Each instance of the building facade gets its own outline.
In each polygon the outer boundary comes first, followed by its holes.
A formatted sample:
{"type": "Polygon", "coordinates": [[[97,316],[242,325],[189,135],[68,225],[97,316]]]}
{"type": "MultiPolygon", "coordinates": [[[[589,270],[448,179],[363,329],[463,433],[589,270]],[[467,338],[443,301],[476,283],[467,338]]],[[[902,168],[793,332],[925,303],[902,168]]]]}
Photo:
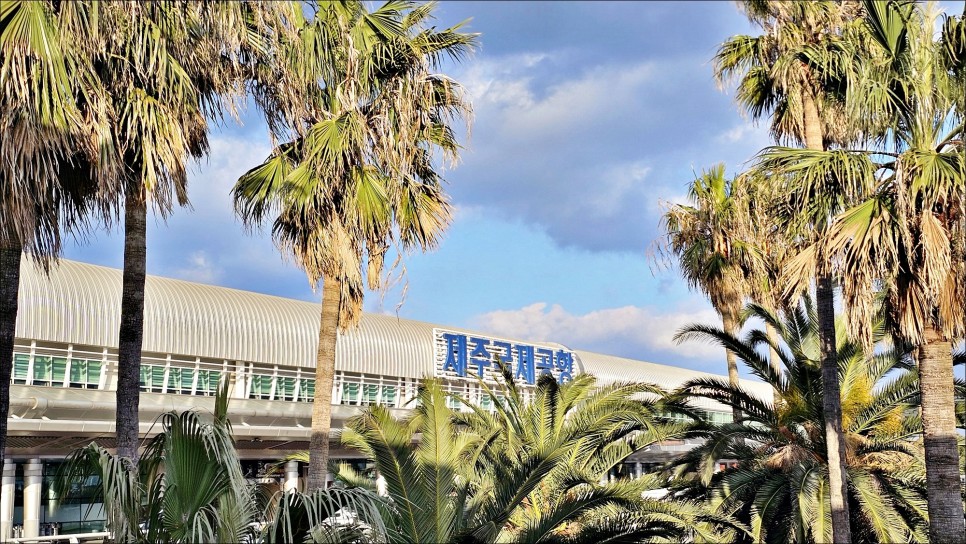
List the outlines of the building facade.
{"type": "MultiPolygon", "coordinates": [[[[232,399],[228,409],[240,454],[251,477],[258,477],[263,465],[308,447],[320,311],[319,304],[159,277],[148,276],[146,285],[140,412],[142,435],[149,436],[158,430],[157,416],[170,410],[213,410],[215,389],[220,381],[227,379],[232,399]]],[[[59,462],[74,449],[96,440],[106,448],[113,445],[121,270],[63,260],[46,275],[25,258],[22,270],[7,445],[0,499],[0,538],[10,538],[16,526],[19,535],[35,536],[58,526],[63,533],[98,529],[103,517],[96,504],[92,509],[82,498],[62,505],[50,491],[48,483],[59,462]]],[[[478,380],[493,381],[498,358],[510,367],[519,382],[532,384],[541,373],[549,373],[561,380],[580,372],[592,373],[603,383],[640,380],[671,389],[705,373],[578,350],[550,342],[528,342],[382,315],[365,314],[357,328],[339,336],[333,397],[333,428],[338,428],[364,406],[380,404],[404,414],[421,378],[439,376],[448,390],[487,408],[478,380]]],[[[634,455],[623,469],[633,475],[691,446],[685,442],[665,443],[634,455]]],[[[359,455],[333,442],[332,457],[361,463],[359,455]]],[[[767,399],[772,395],[764,383],[746,382],[747,388],[767,399]]],[[[718,404],[700,406],[725,421],[731,413],[718,404]]],[[[290,464],[285,475],[287,487],[297,486],[298,468],[290,464]]]]}

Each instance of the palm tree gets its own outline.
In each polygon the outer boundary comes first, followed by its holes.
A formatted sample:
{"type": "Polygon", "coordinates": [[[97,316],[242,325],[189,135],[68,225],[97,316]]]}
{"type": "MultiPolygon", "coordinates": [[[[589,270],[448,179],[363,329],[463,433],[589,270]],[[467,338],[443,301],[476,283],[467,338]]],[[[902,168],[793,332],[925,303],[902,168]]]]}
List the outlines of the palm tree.
{"type": "MultiPolygon", "coordinates": [[[[529,403],[505,367],[502,383],[482,386],[493,413],[459,398],[467,410],[456,412],[449,407],[448,398],[439,380],[427,380],[420,386],[413,415],[398,421],[384,407],[371,407],[348,423],[342,442],[365,453],[383,478],[396,515],[391,518],[393,542],[445,542],[646,541],[661,540],[684,541],[697,537],[716,542],[733,537],[736,527],[725,518],[709,514],[700,507],[684,501],[671,503],[645,499],[640,494],[661,484],[656,478],[601,483],[602,476],[632,453],[684,429],[666,418],[677,406],[653,386],[622,383],[599,387],[593,377],[582,374],[563,386],[547,376],[540,379],[529,403]],[[653,400],[638,400],[644,394],[653,400]]],[[[342,465],[338,477],[349,485],[376,486],[342,465]]]]}
{"type": "Polygon", "coordinates": [[[839,255],[844,276],[843,291],[852,327],[870,345],[870,289],[876,285],[887,295],[889,317],[897,337],[918,347],[930,519],[929,539],[939,542],[963,542],[965,538],[956,442],[952,342],[966,336],[966,275],[966,219],[962,213],[966,192],[962,180],[966,172],[966,152],[964,148],[964,113],[957,104],[962,102],[963,87],[932,34],[933,16],[914,4],[870,3],[865,20],[870,60],[859,65],[854,79],[855,95],[851,106],[869,119],[870,150],[842,150],[831,152],[806,152],[779,148],[768,152],[765,159],[779,169],[795,163],[793,177],[807,180],[833,176],[849,176],[872,188],[871,194],[836,218],[824,243],[826,253],[839,255]]]}
{"type": "MultiPolygon", "coordinates": [[[[705,423],[690,434],[707,441],[671,465],[680,479],[674,487],[687,497],[702,497],[711,502],[718,513],[732,515],[751,526],[754,542],[832,542],[829,475],[824,432],[823,386],[820,365],[821,354],[817,316],[809,298],[802,305],[787,312],[783,321],[760,305],[749,306],[750,313],[775,325],[783,344],[774,346],[783,361],[783,371],[777,374],[757,349],[770,342],[763,330],[751,330],[743,340],[721,329],[695,325],[678,332],[678,338],[710,341],[733,349],[754,374],[780,391],[782,401],[776,406],[717,379],[693,379],[679,389],[685,397],[708,399],[742,409],[743,420],[723,425],[705,423]],[[737,459],[737,466],[715,473],[719,459],[737,459]]],[[[893,350],[870,356],[856,343],[840,342],[839,353],[845,435],[851,538],[853,542],[890,542],[923,541],[926,535],[925,488],[921,446],[912,440],[921,432],[921,420],[914,414],[919,398],[916,372],[903,355],[893,350]]],[[[880,319],[877,338],[886,330],[880,319]]]]}
{"type": "Polygon", "coordinates": [[[386,508],[381,498],[361,490],[340,490],[320,491],[314,494],[281,493],[262,504],[260,486],[245,480],[227,416],[228,400],[227,381],[219,386],[212,418],[195,411],[166,413],[160,418],[161,432],[151,439],[145,448],[136,473],[128,470],[129,459],[113,454],[95,442],[72,453],[55,479],[53,491],[66,499],[76,490],[82,490],[97,481],[95,495],[103,504],[113,542],[303,542],[309,534],[318,542],[347,542],[382,541],[387,530],[381,519],[386,508]],[[331,521],[343,510],[355,521],[336,524],[331,521]],[[300,531],[293,532],[293,527],[305,527],[300,531]],[[257,530],[264,523],[264,531],[257,530]]]}
{"type": "Polygon", "coordinates": [[[117,446],[119,455],[137,463],[139,375],[143,334],[143,323],[147,209],[151,208],[163,218],[170,214],[175,203],[186,205],[187,163],[207,153],[208,118],[220,119],[225,110],[234,111],[234,104],[249,73],[247,66],[267,62],[264,52],[273,50],[265,38],[285,36],[286,20],[299,10],[295,4],[280,2],[256,3],[228,2],[205,4],[190,2],[103,3],[97,20],[104,30],[103,43],[94,51],[95,77],[108,96],[106,104],[99,104],[107,114],[97,147],[99,164],[95,165],[93,177],[103,201],[124,203],[124,264],[118,351],[117,420],[117,446]]]}
{"type": "MultiPolygon", "coordinates": [[[[752,249],[748,254],[751,258],[744,264],[748,298],[761,304],[778,316],[792,304],[793,297],[785,296],[781,287],[781,273],[794,250],[795,240],[789,240],[782,221],[774,212],[773,203],[782,197],[776,193],[777,187],[766,180],[754,179],[754,172],[745,172],[740,177],[741,183],[737,185],[740,190],[737,196],[740,203],[736,236],[741,236],[752,249]]],[[[778,344],[777,331],[769,320],[763,323],[771,344],[778,344]]],[[[775,370],[780,369],[781,364],[777,351],[769,347],[769,360],[775,370]]],[[[775,402],[781,401],[776,389],[775,402]]]]}
{"type": "Polygon", "coordinates": [[[0,98],[0,141],[5,142],[0,153],[0,279],[0,468],[5,444],[21,259],[25,249],[46,268],[59,253],[62,233],[83,231],[91,202],[90,185],[82,182],[83,170],[75,164],[78,156],[94,150],[85,132],[92,126],[91,119],[78,108],[76,97],[83,94],[88,102],[98,101],[98,89],[90,84],[90,50],[96,40],[97,30],[90,23],[98,8],[87,4],[11,0],[0,7],[0,98]]]}
{"type": "Polygon", "coordinates": [[[459,147],[451,123],[470,112],[457,83],[434,72],[444,54],[459,59],[474,45],[475,35],[461,33],[458,26],[442,30],[424,27],[435,6],[431,3],[415,6],[391,2],[369,13],[361,1],[318,5],[314,17],[301,28],[301,43],[309,43],[305,62],[299,62],[311,83],[302,102],[313,106],[309,112],[290,112],[284,104],[278,107],[294,122],[295,139],[278,147],[266,162],[243,175],[233,190],[237,211],[247,225],[259,225],[274,211],[273,235],[277,245],[303,268],[313,285],[322,284],[322,299],[307,490],[325,486],[331,419],[331,401],[337,332],[358,323],[366,280],[370,290],[381,287],[384,255],[392,244],[404,252],[417,247],[425,250],[435,247],[450,219],[450,208],[432,157],[439,152],[455,161],[459,147]]]}
{"type": "Polygon", "coordinates": [[[115,542],[240,542],[251,536],[250,526],[255,514],[252,490],[244,479],[227,418],[227,382],[220,387],[213,421],[209,423],[199,412],[169,412],[161,417],[162,430],[146,446],[136,471],[128,470],[129,459],[112,453],[95,442],[72,453],[58,476],[54,492],[68,498],[72,490],[91,481],[92,475],[98,483],[97,496],[104,505],[108,530],[115,542]]]}
{"type": "MultiPolygon", "coordinates": [[[[771,114],[771,133],[777,142],[791,142],[817,152],[853,140],[855,128],[844,115],[840,97],[842,89],[848,87],[841,66],[853,61],[843,44],[842,35],[856,14],[857,4],[825,1],[749,1],[742,3],[750,20],[766,32],[758,36],[734,36],[721,45],[715,58],[715,72],[720,82],[740,75],[736,98],[740,105],[756,119],[771,114]]],[[[844,499],[847,483],[845,479],[839,392],[837,376],[833,273],[827,256],[812,252],[802,252],[811,258],[809,270],[814,272],[816,296],[823,349],[823,376],[826,389],[826,441],[831,449],[832,513],[836,542],[848,542],[848,505],[844,499]]],[[[786,187],[780,193],[788,196],[785,204],[791,236],[806,244],[819,238],[826,231],[831,216],[846,203],[853,189],[842,185],[837,178],[822,178],[813,185],[786,187]]]]}
{"type": "MultiPolygon", "coordinates": [[[[725,330],[736,333],[739,322],[739,313],[744,301],[746,288],[742,264],[750,260],[750,247],[734,236],[740,213],[740,205],[734,197],[735,181],[726,180],[724,164],[719,164],[697,176],[689,188],[690,205],[678,204],[669,205],[662,218],[666,239],[663,251],[676,258],[679,269],[692,289],[698,289],[705,293],[721,317],[725,330]]],[[[729,382],[738,385],[738,367],[732,351],[726,351],[729,382]]],[[[739,413],[735,410],[734,419],[739,419],[739,413]]]]}

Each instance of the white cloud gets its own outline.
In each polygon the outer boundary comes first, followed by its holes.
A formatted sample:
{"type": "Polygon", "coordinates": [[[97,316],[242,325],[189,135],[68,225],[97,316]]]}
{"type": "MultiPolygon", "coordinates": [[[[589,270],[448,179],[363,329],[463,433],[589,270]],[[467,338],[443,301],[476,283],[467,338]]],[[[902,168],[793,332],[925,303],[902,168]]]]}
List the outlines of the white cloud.
{"type": "Polygon", "coordinates": [[[655,202],[668,190],[678,193],[691,176],[683,165],[695,160],[700,166],[735,157],[744,162],[749,152],[734,153],[758,133],[733,133],[730,140],[715,144],[715,137],[741,122],[714,85],[703,54],[691,52],[662,56],[641,56],[620,61],[581,63],[573,51],[557,51],[547,54],[530,52],[478,58],[454,77],[465,85],[475,107],[475,125],[460,167],[447,175],[455,202],[482,207],[491,215],[536,226],[560,246],[599,251],[640,252],[656,234],[659,208],[655,202]]]}
{"type": "Polygon", "coordinates": [[[180,268],[175,271],[175,277],[186,280],[195,282],[211,284],[217,283],[221,276],[221,270],[216,267],[208,255],[205,251],[195,251],[188,256],[187,261],[187,266],[180,268]]]}
{"type": "Polygon", "coordinates": [[[694,360],[718,360],[723,353],[720,347],[705,343],[689,342],[678,346],[672,337],[683,326],[694,323],[715,324],[720,320],[712,309],[696,309],[692,311],[667,311],[652,307],[627,306],[597,310],[581,315],[571,314],[558,304],[549,305],[543,301],[515,310],[499,310],[482,314],[473,320],[473,325],[492,334],[532,341],[547,341],[560,343],[575,349],[586,349],[604,352],[628,354],[635,351],[639,353],[652,353],[665,358],[654,362],[673,362],[674,357],[684,357],[694,360]]]}
{"type": "Polygon", "coordinates": [[[719,134],[716,138],[716,141],[734,143],[740,141],[749,134],[756,131],[756,127],[749,123],[739,125],[735,126],[723,133],[719,134]]]}

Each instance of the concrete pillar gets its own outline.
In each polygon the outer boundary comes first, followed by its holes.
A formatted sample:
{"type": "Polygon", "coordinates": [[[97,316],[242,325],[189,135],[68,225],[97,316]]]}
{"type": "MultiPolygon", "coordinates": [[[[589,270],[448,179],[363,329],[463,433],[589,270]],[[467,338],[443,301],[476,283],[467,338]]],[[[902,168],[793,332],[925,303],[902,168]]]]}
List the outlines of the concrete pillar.
{"type": "Polygon", "coordinates": [[[299,472],[298,461],[291,460],[285,463],[285,478],[283,488],[285,492],[294,492],[298,490],[298,484],[299,472]]]}
{"type": "Polygon", "coordinates": [[[41,505],[42,477],[42,462],[38,459],[31,459],[26,464],[24,470],[24,503],[23,507],[24,529],[24,537],[34,537],[39,536],[41,505]]]}
{"type": "Polygon", "coordinates": [[[0,541],[7,541],[12,538],[12,532],[14,508],[15,482],[16,465],[13,460],[9,459],[4,460],[2,475],[2,484],[0,484],[0,541]]]}
{"type": "Polygon", "coordinates": [[[635,476],[636,480],[641,478],[643,474],[642,463],[640,462],[636,462],[635,465],[635,476]]]}

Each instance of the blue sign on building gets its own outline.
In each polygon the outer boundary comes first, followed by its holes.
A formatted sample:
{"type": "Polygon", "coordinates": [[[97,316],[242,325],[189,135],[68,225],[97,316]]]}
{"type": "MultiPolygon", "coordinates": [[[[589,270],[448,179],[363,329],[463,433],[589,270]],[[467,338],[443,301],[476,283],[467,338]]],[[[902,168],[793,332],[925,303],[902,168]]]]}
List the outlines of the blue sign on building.
{"type": "Polygon", "coordinates": [[[434,329],[436,340],[437,375],[446,377],[477,378],[495,380],[498,372],[496,361],[501,360],[512,372],[516,381],[532,385],[535,384],[540,375],[549,374],[562,383],[570,380],[575,373],[574,364],[575,358],[573,352],[563,349],[555,349],[466,334],[438,329],[434,329]]]}

